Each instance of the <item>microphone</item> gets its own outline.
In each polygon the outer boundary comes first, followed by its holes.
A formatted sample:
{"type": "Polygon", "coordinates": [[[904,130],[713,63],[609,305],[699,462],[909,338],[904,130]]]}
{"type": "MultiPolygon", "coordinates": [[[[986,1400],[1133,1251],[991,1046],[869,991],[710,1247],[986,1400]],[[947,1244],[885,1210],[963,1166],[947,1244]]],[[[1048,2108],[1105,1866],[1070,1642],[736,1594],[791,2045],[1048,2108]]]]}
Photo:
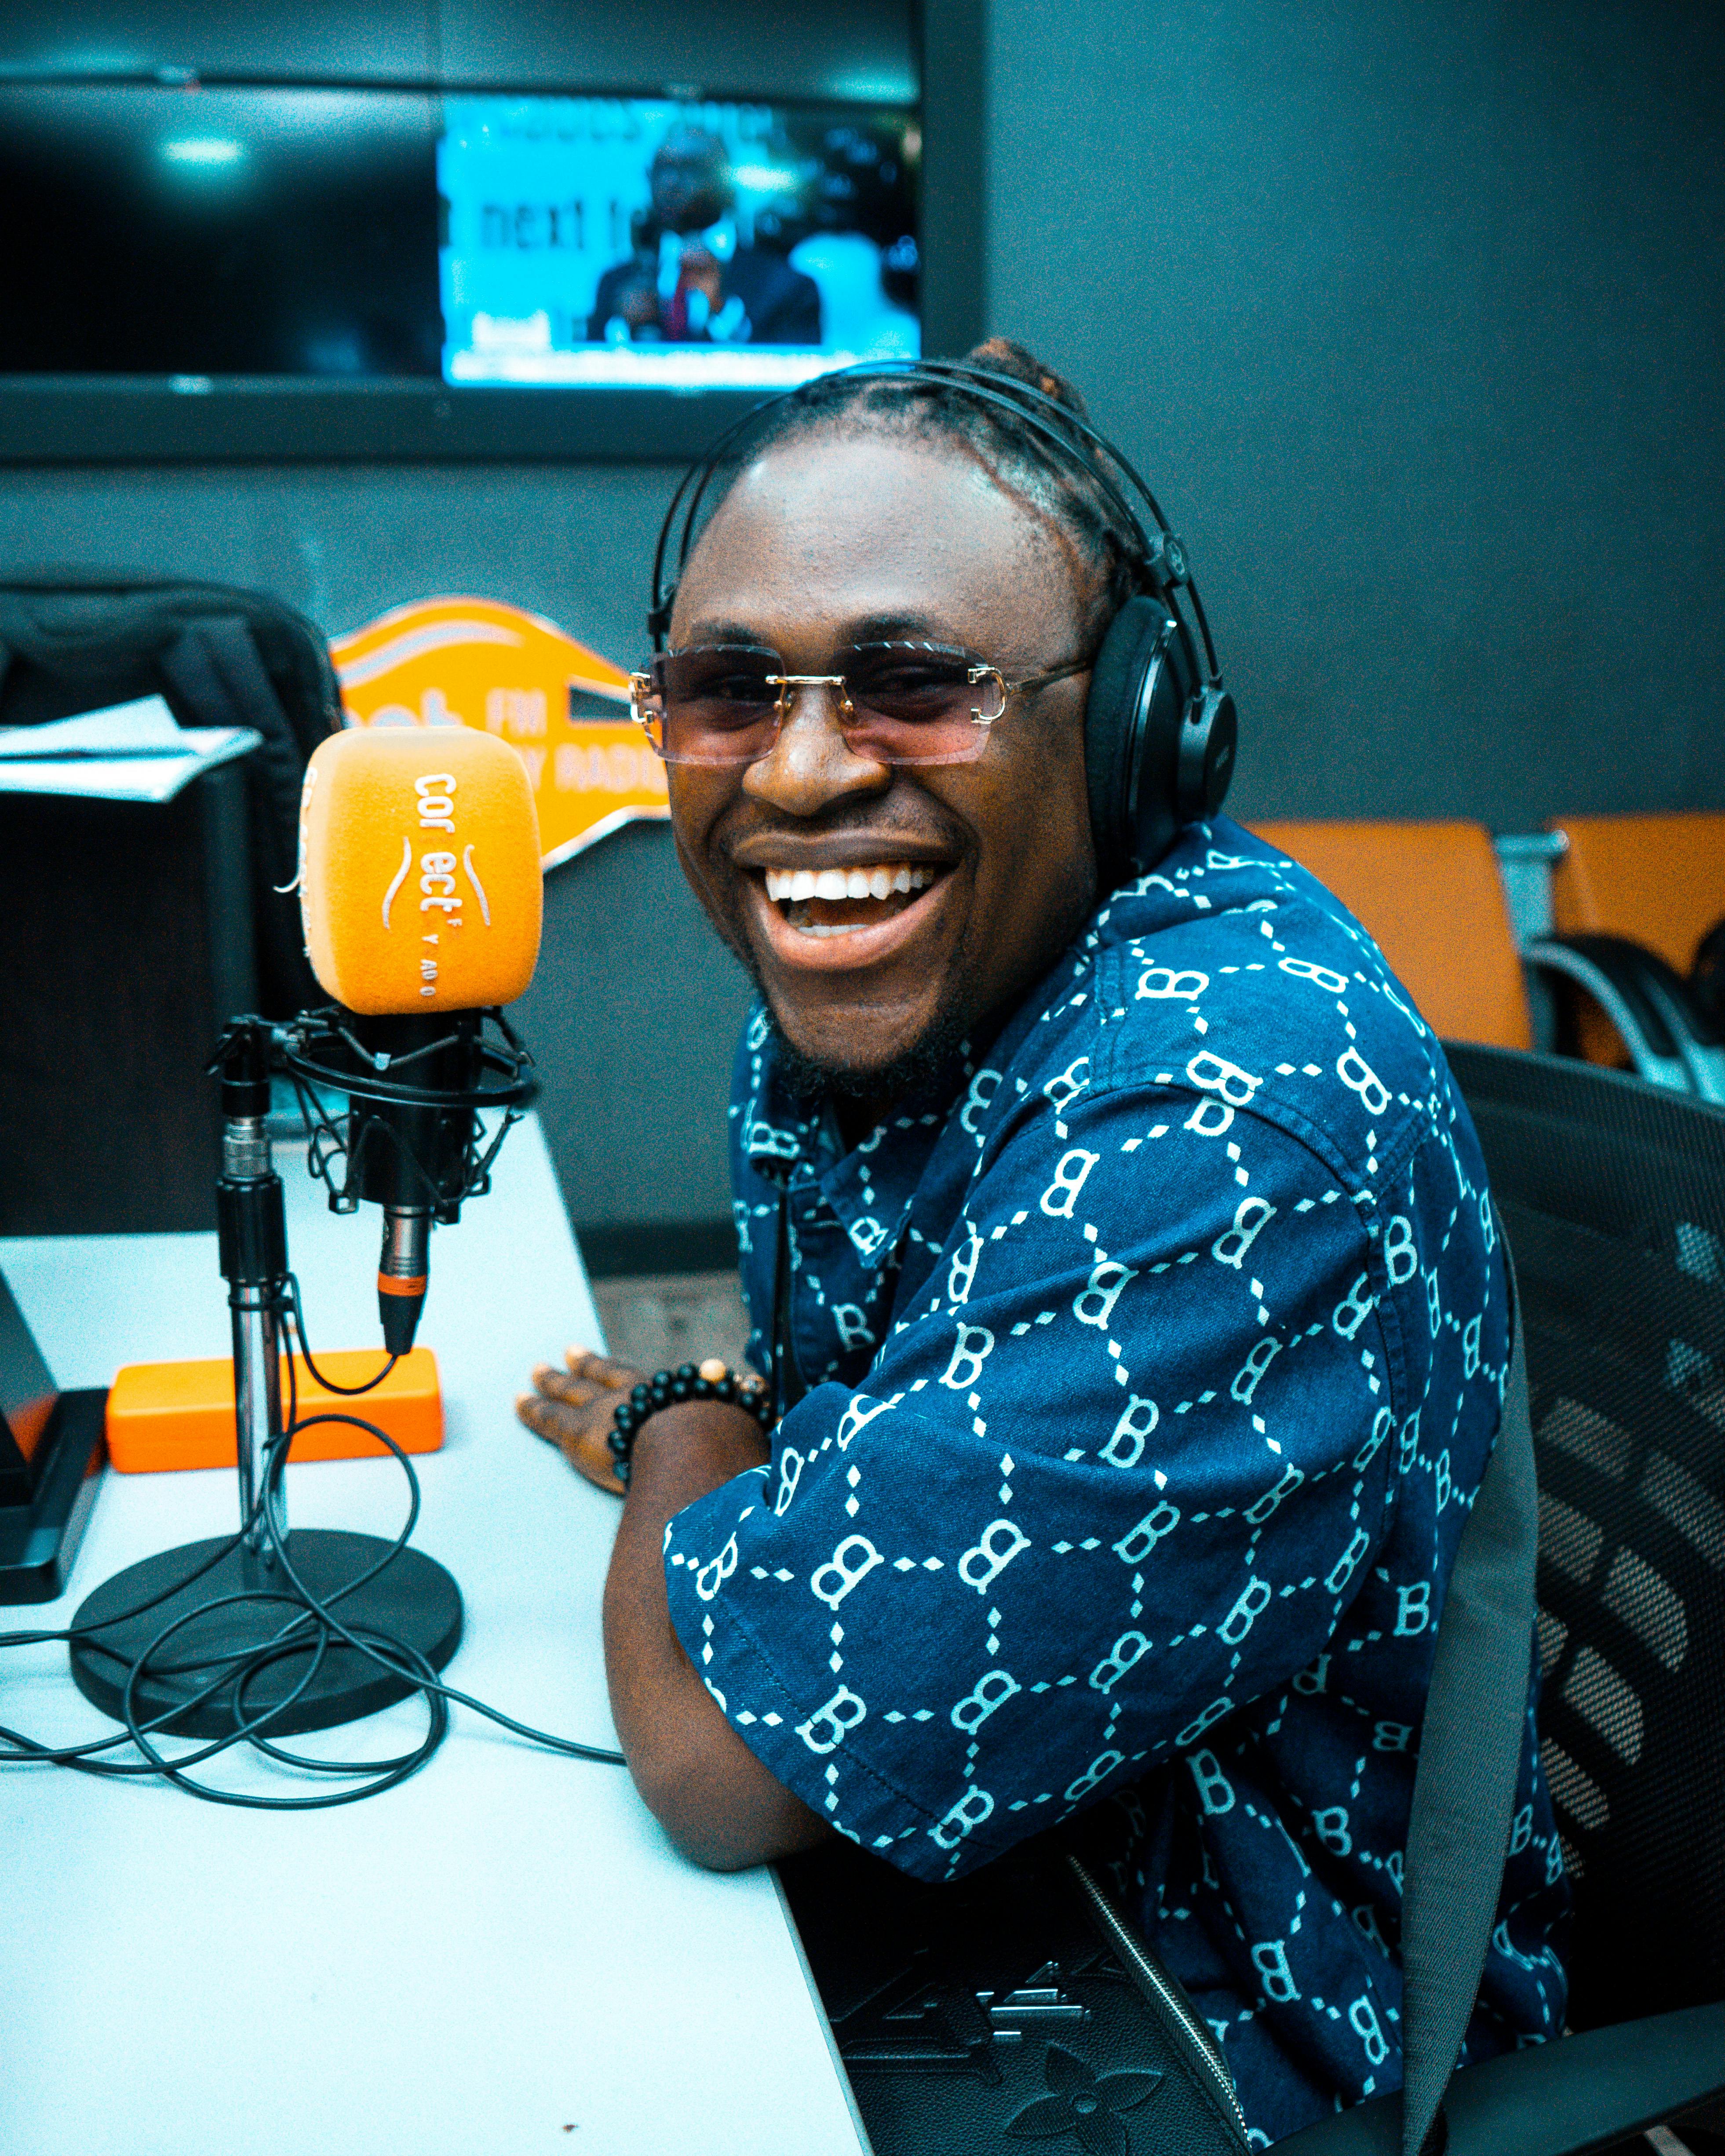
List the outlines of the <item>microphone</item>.
{"type": "MultiPolygon", "coordinates": [[[[501,740],[461,728],[351,731],[321,743],[310,759],[301,798],[299,886],[307,952],[321,988],[336,1001],[278,1027],[254,1014],[231,1019],[210,1069],[223,1079],[223,1173],[218,1185],[218,1264],[230,1291],[241,1534],[186,1545],[128,1568],[85,1599],[72,1639],[72,1671],[85,1695],[116,1719],[230,1743],[266,1725],[272,1738],[350,1721],[427,1686],[422,1673],[444,1668],[462,1637],[462,1599],[452,1577],[423,1553],[362,1533],[287,1527],[285,1471],[293,1435],[330,1414],[283,1418],[284,1322],[292,1317],[308,1372],[316,1378],[289,1265],[284,1197],[267,1128],[273,1078],[291,1080],[311,1132],[307,1163],[341,1214],[370,1200],[384,1212],[378,1309],[392,1358],[410,1349],[425,1295],[429,1226],[455,1222],[464,1199],[484,1193],[498,1147],[537,1091],[530,1060],[499,1009],[529,985],[540,947],[542,882],[536,816],[523,761],[501,740]],[[346,1094],[347,1114],[332,1116],[325,1093],[346,1094]]],[[[336,1393],[369,1394],[388,1372],[358,1387],[320,1379],[336,1393]]]]}
{"type": "Polygon", "coordinates": [[[536,963],[542,931],[542,882],[536,814],[524,762],[505,742],[463,727],[352,729],[320,743],[307,765],[300,805],[300,897],[307,954],[319,983],[341,1009],[302,1018],[288,1068],[297,1076],[347,1092],[350,1105],[344,1137],[313,1152],[313,1168],[331,1180],[331,1207],[350,1212],[363,1199],[383,1209],[377,1296],[386,1348],[398,1356],[411,1348],[427,1289],[430,1225],[457,1220],[462,1199],[483,1191],[502,1130],[481,1155],[475,1110],[499,1105],[514,1115],[533,1093],[526,1057],[496,1009],[525,992],[536,963]],[[346,1178],[339,1190],[327,1173],[335,1152],[346,1152],[346,1178]],[[486,1019],[495,1022],[508,1046],[485,1039],[486,1019]]]}

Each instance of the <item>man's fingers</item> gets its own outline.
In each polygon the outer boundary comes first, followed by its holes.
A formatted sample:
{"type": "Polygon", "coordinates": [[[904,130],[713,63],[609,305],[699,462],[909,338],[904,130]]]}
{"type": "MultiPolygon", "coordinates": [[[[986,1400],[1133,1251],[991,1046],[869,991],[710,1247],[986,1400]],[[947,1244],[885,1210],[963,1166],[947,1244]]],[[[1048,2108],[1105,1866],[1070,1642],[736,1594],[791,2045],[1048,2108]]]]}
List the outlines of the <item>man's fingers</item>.
{"type": "Polygon", "coordinates": [[[603,1429],[596,1427],[592,1413],[573,1409],[536,1392],[518,1396],[516,1405],[518,1419],[535,1434],[558,1447],[572,1466],[598,1486],[617,1496],[624,1494],[624,1486],[615,1476],[614,1462],[604,1439],[603,1429]]]}
{"type": "Polygon", "coordinates": [[[606,1441],[619,1396],[644,1381],[643,1373],[627,1364],[572,1346],[565,1352],[563,1369],[543,1363],[531,1371],[532,1391],[516,1397],[516,1411],[521,1424],[549,1443],[555,1444],[575,1468],[596,1486],[619,1496],[624,1493],[606,1441]]]}
{"type": "Polygon", "coordinates": [[[535,1367],[531,1373],[532,1383],[539,1393],[547,1398],[578,1408],[587,1406],[598,1396],[599,1387],[547,1364],[535,1367]]]}
{"type": "MultiPolygon", "coordinates": [[[[547,1399],[543,1393],[522,1393],[516,1400],[516,1417],[536,1435],[573,1457],[573,1448],[593,1445],[593,1410],[589,1408],[569,1408],[559,1399],[547,1399]]],[[[603,1430],[599,1435],[599,1445],[603,1445],[603,1430]]]]}
{"type": "Polygon", "coordinates": [[[599,1383],[610,1389],[628,1390],[642,1380],[643,1373],[629,1365],[572,1346],[565,1351],[565,1363],[572,1376],[599,1383]]]}
{"type": "Polygon", "coordinates": [[[518,1419],[536,1434],[565,1450],[579,1440],[587,1429],[587,1419],[581,1411],[537,1393],[519,1395],[515,1404],[518,1419]]]}

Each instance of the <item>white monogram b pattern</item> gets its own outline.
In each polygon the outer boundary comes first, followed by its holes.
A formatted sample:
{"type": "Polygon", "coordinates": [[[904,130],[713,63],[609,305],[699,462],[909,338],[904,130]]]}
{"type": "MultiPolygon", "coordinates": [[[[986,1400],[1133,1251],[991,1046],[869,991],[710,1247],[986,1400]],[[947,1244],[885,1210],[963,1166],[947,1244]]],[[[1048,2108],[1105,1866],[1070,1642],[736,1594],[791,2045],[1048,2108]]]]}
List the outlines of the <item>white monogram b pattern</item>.
{"type": "MultiPolygon", "coordinates": [[[[791,1342],[807,1394],[776,1432],[773,1463],[689,1507],[667,1530],[666,1577],[677,1633],[729,1720],[774,1774],[837,1828],[901,1868],[937,1880],[973,1866],[1102,1794],[1139,1784],[1143,1927],[1220,2038],[1260,2145],[1399,2081],[1400,1873],[1420,1721],[1446,1581],[1498,1421],[1507,1352],[1504,1284],[1476,1143],[1437,1045],[1358,926],[1310,877],[1235,824],[1193,828],[1154,873],[1112,895],[1055,971],[938,1086],[846,1154],[829,1113],[803,1107],[782,1084],[769,1027],[757,1014],[741,1047],[732,1132],[743,1271],[764,1368],[782,1205],[791,1256],[791,1342]]],[[[1568,1887],[1532,1738],[1532,1691],[1515,1835],[1469,2058],[1561,2029],[1568,1887]]]]}

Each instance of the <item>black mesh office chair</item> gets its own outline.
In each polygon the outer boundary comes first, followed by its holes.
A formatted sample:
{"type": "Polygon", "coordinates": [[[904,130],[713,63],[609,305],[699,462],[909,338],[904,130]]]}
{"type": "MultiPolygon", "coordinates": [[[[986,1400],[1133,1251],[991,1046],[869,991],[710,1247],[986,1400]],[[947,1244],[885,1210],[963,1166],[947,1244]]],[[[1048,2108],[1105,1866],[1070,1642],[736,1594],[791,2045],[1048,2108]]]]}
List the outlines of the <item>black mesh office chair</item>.
{"type": "MultiPolygon", "coordinates": [[[[1476,1122],[1517,1262],[1541,1496],[1538,1592],[1543,1661],[1542,1750],[1576,1894],[1569,2040],[1503,2057],[1455,2077],[1446,2100],[1450,2156],[1566,2156],[1614,2148],[1644,2128],[1702,2107],[1691,2146],[1718,2148],[1724,2128],[1725,1999],[1725,1111],[1589,1065],[1454,1044],[1446,1052],[1476,1122]]],[[[1368,2105],[1285,2144],[1291,2156],[1350,2156],[1396,2148],[1397,2102],[1368,2105]]]]}
{"type": "MultiPolygon", "coordinates": [[[[1725,1999],[1725,1114],[1590,1066],[1474,1047],[1451,1048],[1452,1067],[1473,1113],[1519,1270],[1541,1491],[1542,1750],[1577,1892],[1570,2025],[1586,2030],[1725,1999]]],[[[1715,2023],[1717,2082],[1725,2086],[1725,2010],[1715,2023]]],[[[1648,2050],[1660,2050],[1660,2024],[1642,2030],[1648,2050]]]]}
{"type": "Polygon", "coordinates": [[[1668,1101],[1610,1074],[1463,1049],[1454,1065],[1475,1115],[1521,1276],[1541,1491],[1540,1624],[1545,1676],[1542,1747],[1579,1898],[1570,2021],[1579,2029],[1725,1994],[1725,1116],[1668,1101]]]}

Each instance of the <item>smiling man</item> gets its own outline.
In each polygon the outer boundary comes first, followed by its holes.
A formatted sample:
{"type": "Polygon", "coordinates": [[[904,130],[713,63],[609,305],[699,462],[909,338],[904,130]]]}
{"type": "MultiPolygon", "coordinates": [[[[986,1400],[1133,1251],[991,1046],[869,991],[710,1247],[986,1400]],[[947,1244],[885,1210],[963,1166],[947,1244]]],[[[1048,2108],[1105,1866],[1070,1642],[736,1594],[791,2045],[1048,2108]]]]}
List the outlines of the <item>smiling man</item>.
{"type": "MultiPolygon", "coordinates": [[[[711,918],[760,987],[737,1061],[732,1141],[743,1277],[776,1411],[769,1439],[747,1398],[633,1398],[627,1493],[606,1595],[606,1652],[618,1730],[641,1793],[678,1842],[706,1864],[747,1866],[841,1831],[910,1873],[948,1879],[1111,1791],[1136,1784],[1150,1820],[1137,1917],[1219,2036],[1260,2144],[1399,2081],[1399,1885],[1419,1727],[1447,1578],[1497,1429],[1507,1346],[1505,1286],[1476,1142],[1439,1049],[1359,926],[1301,869],[1220,818],[1188,827],[1158,861],[1112,862],[1094,824],[1085,751],[1093,663],[1111,619],[1148,578],[1096,454],[1060,453],[984,398],[913,376],[830,378],[783,402],[746,454],[691,554],[641,705],[667,762],[679,858],[711,918]]],[[[1511,1860],[1467,2056],[1479,2057],[1562,2026],[1563,1862],[1532,1740],[1532,1693],[1511,1860]]],[[[612,1411],[639,1373],[578,1354],[537,1373],[522,1419],[611,1489],[612,1411]]],[[[1076,403],[1015,346],[976,356],[999,374],[1076,403]]]]}

